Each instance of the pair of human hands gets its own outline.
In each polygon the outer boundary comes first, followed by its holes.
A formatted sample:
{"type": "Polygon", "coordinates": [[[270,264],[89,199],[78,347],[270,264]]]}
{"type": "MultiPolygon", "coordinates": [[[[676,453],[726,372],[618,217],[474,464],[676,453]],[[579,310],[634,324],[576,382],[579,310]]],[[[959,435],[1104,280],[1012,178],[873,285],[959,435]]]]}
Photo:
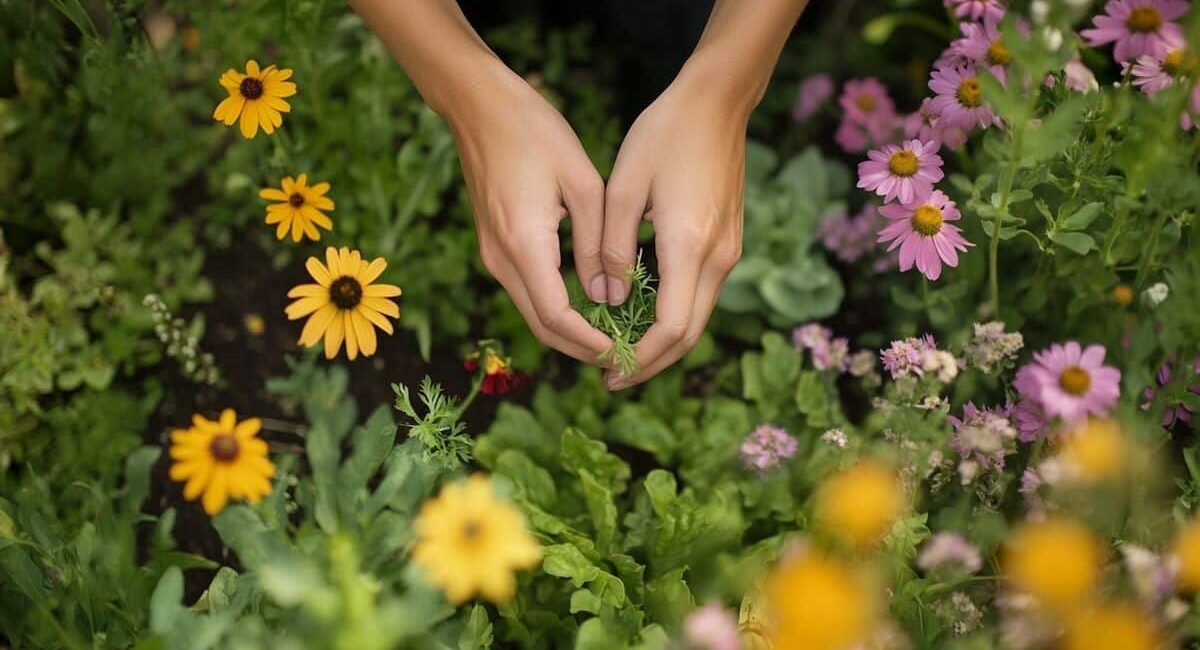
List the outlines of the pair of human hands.
{"type": "Polygon", "coordinates": [[[516,74],[503,67],[476,80],[465,109],[451,120],[473,208],[483,263],[509,294],[539,341],[587,363],[597,363],[613,342],[572,309],[561,271],[560,221],[570,216],[576,271],[590,300],[620,306],[630,291],[628,272],[636,262],[638,225],[644,218],[653,224],[660,282],[656,303],[657,320],[635,347],[638,371],[628,377],[609,367],[604,378],[611,391],[644,382],[681,358],[697,343],[711,314],[726,276],[738,261],[741,249],[746,115],[722,103],[716,93],[706,93],[702,75],[681,74],[636,120],[622,143],[607,186],[590,161],[569,124],[543,96],[516,74]]]}

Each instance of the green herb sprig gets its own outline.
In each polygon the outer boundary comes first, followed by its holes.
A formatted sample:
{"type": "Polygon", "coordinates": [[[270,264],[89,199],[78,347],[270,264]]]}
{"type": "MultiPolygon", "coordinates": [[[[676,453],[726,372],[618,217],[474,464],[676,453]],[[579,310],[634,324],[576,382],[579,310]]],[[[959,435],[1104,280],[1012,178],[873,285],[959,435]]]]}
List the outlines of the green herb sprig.
{"type": "Polygon", "coordinates": [[[601,354],[597,361],[613,364],[623,377],[634,374],[638,368],[634,345],[643,337],[655,320],[656,279],[652,278],[639,253],[637,263],[626,271],[630,284],[630,292],[625,302],[616,307],[603,303],[595,303],[589,300],[580,287],[574,292],[573,307],[594,327],[608,335],[614,344],[601,354]]]}

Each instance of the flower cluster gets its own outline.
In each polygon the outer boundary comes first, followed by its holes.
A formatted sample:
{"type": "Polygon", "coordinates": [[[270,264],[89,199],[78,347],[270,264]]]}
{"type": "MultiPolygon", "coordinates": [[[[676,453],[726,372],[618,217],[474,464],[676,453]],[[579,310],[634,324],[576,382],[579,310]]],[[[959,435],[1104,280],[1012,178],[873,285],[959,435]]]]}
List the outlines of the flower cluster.
{"type": "Polygon", "coordinates": [[[743,442],[740,448],[740,453],[747,466],[760,471],[766,471],[775,467],[783,460],[790,459],[796,453],[798,446],[797,440],[788,432],[782,428],[768,424],[763,424],[755,428],[743,442]]]}
{"type": "Polygon", "coordinates": [[[963,406],[963,417],[947,416],[954,429],[949,444],[960,457],[958,471],[963,484],[969,484],[982,472],[998,473],[1003,471],[1006,457],[1016,452],[1017,431],[1009,420],[1009,406],[980,409],[972,401],[963,406]]]}
{"type": "Polygon", "coordinates": [[[527,379],[525,374],[513,370],[511,359],[503,354],[494,341],[483,341],[479,348],[475,350],[463,360],[464,369],[472,373],[482,371],[480,390],[483,394],[491,396],[501,396],[506,394],[512,389],[520,386],[527,379]]]}
{"type": "Polygon", "coordinates": [[[841,212],[828,216],[819,224],[818,233],[823,245],[840,260],[847,263],[856,262],[874,247],[876,235],[883,222],[877,204],[867,202],[856,216],[841,212]]]}
{"type": "Polygon", "coordinates": [[[797,349],[810,351],[814,368],[818,370],[832,370],[839,373],[847,371],[849,364],[849,354],[848,339],[840,337],[834,338],[831,329],[812,322],[793,331],[793,343],[797,349]]]}
{"type": "Polygon", "coordinates": [[[978,572],[982,567],[982,560],[980,551],[960,534],[949,532],[938,532],[926,543],[917,559],[917,566],[922,570],[927,572],[950,571],[959,570],[968,573],[978,572]]]}
{"type": "Polygon", "coordinates": [[[1024,346],[1023,336],[1020,332],[1006,333],[1004,322],[994,321],[982,324],[973,323],[973,337],[963,350],[965,359],[968,364],[986,373],[991,373],[1013,359],[1024,346]]]}
{"type": "Polygon", "coordinates": [[[912,337],[901,340],[892,341],[889,348],[881,351],[880,356],[884,367],[890,374],[893,380],[908,376],[920,377],[924,376],[926,358],[939,352],[935,341],[932,335],[926,334],[918,338],[912,337]]]}

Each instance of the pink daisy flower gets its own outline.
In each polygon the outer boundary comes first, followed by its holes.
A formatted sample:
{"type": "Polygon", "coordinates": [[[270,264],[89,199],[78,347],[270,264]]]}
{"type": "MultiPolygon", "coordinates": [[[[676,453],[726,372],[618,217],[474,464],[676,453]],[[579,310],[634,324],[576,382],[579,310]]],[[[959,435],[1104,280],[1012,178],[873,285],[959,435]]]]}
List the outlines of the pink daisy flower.
{"type": "Polygon", "coordinates": [[[834,82],[828,74],[819,73],[808,77],[802,81],[798,89],[796,99],[792,113],[793,119],[798,122],[806,121],[820,109],[832,96],[835,90],[834,82]]]}
{"type": "Polygon", "coordinates": [[[955,126],[943,127],[939,120],[939,115],[932,107],[932,98],[925,98],[917,111],[907,116],[904,121],[904,133],[907,138],[915,138],[926,142],[935,141],[948,148],[955,149],[962,146],[967,141],[967,132],[961,127],[955,126]]]}
{"type": "Polygon", "coordinates": [[[1147,95],[1153,95],[1172,85],[1177,78],[1188,75],[1196,69],[1197,63],[1195,55],[1186,48],[1178,48],[1173,50],[1161,59],[1147,55],[1140,56],[1133,65],[1131,71],[1133,79],[1132,84],[1147,95]]]}
{"type": "Polygon", "coordinates": [[[1094,28],[1085,30],[1080,33],[1090,46],[1097,47],[1115,42],[1114,57],[1119,62],[1133,61],[1144,54],[1161,58],[1184,43],[1182,29],[1174,21],[1187,13],[1190,4],[1185,0],[1109,0],[1105,6],[1105,13],[1094,17],[1093,22],[1094,28]]]}
{"type": "Polygon", "coordinates": [[[1082,61],[1077,52],[1072,59],[1065,65],[1064,69],[1066,86],[1070,89],[1077,92],[1086,93],[1098,91],[1098,84],[1094,74],[1082,61]]]}
{"type": "Polygon", "coordinates": [[[1005,7],[1001,0],[944,0],[945,5],[952,8],[956,16],[961,20],[977,21],[989,18],[997,20],[1003,17],[1005,13],[1005,7]]]}
{"type": "Polygon", "coordinates": [[[688,647],[697,650],[739,650],[742,646],[736,617],[718,603],[711,603],[694,610],[683,620],[682,631],[688,647]]]}
{"type": "MultiPolygon", "coordinates": [[[[962,23],[961,28],[964,37],[955,42],[958,52],[973,65],[985,67],[1002,82],[1006,82],[1007,70],[1012,61],[1012,54],[1003,41],[998,19],[985,19],[982,23],[962,23]]],[[[1023,26],[1018,22],[1018,29],[1024,32],[1023,26]]]]}
{"type": "Polygon", "coordinates": [[[944,175],[941,168],[944,161],[936,153],[940,146],[938,142],[924,142],[913,138],[899,145],[886,145],[882,148],[870,151],[867,160],[858,165],[859,182],[856,187],[875,192],[889,202],[897,199],[902,203],[910,203],[928,195],[932,190],[933,184],[941,180],[944,175]]]}
{"type": "Polygon", "coordinates": [[[864,128],[854,123],[844,115],[834,135],[835,142],[847,153],[861,153],[867,150],[869,143],[869,138],[864,128]]]}
{"type": "Polygon", "coordinates": [[[931,103],[931,109],[937,111],[944,126],[958,126],[968,130],[977,127],[984,128],[999,124],[999,120],[988,105],[984,102],[981,83],[973,67],[940,68],[933,72],[928,87],[936,93],[931,103]]]}
{"type": "Polygon", "coordinates": [[[958,251],[966,251],[972,244],[963,238],[958,227],[948,222],[960,220],[960,214],[954,202],[941,191],[934,190],[926,198],[903,204],[889,204],[880,208],[880,213],[891,221],[879,234],[878,239],[880,243],[890,242],[889,251],[899,248],[900,271],[907,271],[914,266],[931,281],[939,279],[943,263],[952,268],[958,265],[958,251]]]}
{"type": "Polygon", "coordinates": [[[839,104],[843,110],[845,119],[864,128],[875,142],[887,141],[889,133],[894,127],[897,117],[894,103],[884,85],[874,77],[847,81],[839,98],[839,104]]]}
{"type": "Polygon", "coordinates": [[[1094,345],[1083,348],[1075,340],[1062,344],[1056,344],[1035,354],[1033,361],[1022,368],[1014,385],[1021,396],[1039,404],[1048,418],[1057,416],[1068,422],[1075,422],[1086,418],[1090,415],[1100,417],[1106,416],[1119,397],[1121,372],[1114,367],[1103,365],[1106,352],[1104,346],[1094,345]]]}

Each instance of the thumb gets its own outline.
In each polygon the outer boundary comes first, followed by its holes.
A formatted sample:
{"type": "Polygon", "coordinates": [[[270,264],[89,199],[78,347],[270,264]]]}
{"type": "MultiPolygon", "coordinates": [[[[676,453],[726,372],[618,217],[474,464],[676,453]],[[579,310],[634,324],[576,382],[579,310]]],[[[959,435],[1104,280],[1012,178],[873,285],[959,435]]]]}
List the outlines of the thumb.
{"type": "Polygon", "coordinates": [[[604,184],[596,170],[588,165],[584,171],[577,173],[565,181],[561,189],[564,203],[572,223],[572,234],[575,264],[580,281],[588,297],[595,302],[606,302],[608,298],[606,282],[604,278],[600,252],[604,226],[604,184]]]}
{"type": "Polygon", "coordinates": [[[629,270],[636,264],[638,226],[644,215],[649,199],[649,179],[639,174],[622,173],[618,159],[618,165],[608,185],[605,196],[605,213],[601,256],[604,272],[607,277],[608,302],[613,305],[620,305],[627,299],[630,288],[629,270]]]}

